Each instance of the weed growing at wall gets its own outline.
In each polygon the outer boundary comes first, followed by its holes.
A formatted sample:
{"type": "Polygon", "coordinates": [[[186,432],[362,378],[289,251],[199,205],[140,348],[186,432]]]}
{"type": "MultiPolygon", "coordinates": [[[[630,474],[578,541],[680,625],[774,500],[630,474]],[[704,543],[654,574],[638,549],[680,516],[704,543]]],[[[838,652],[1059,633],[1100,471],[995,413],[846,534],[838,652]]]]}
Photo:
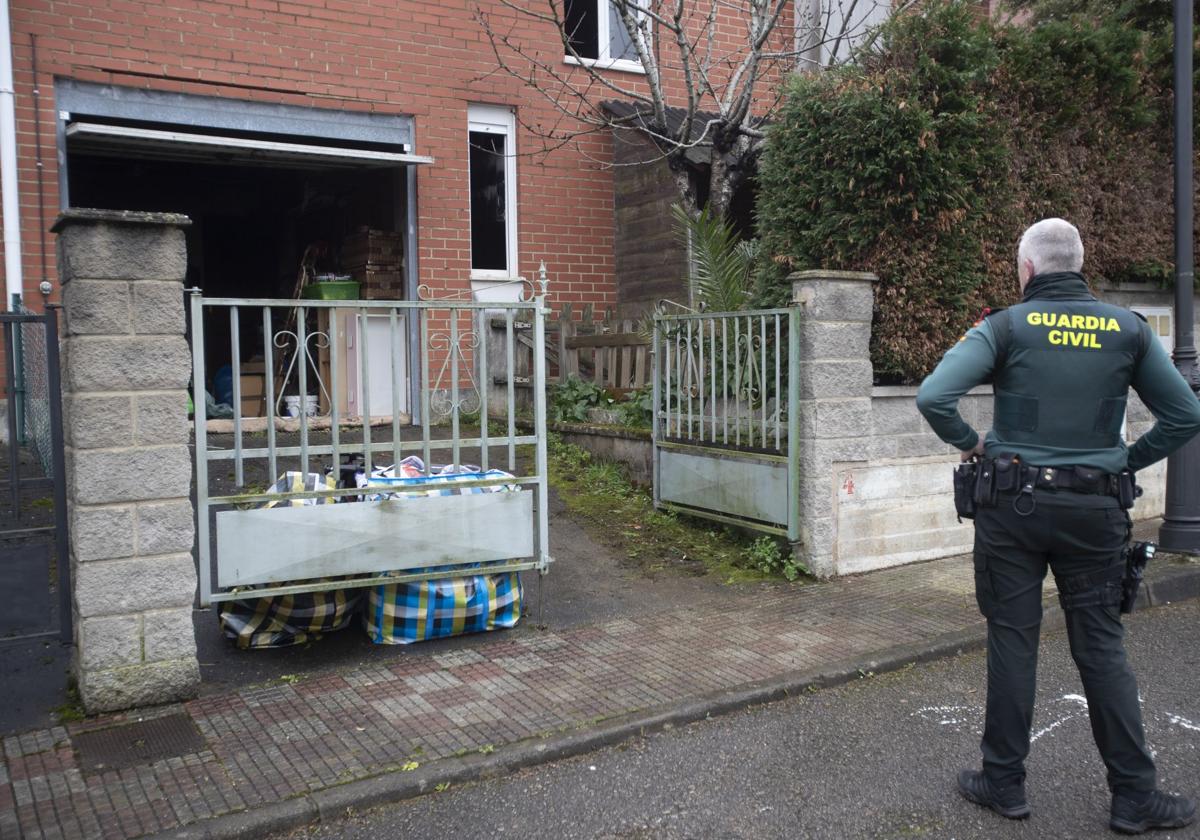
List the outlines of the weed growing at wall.
{"type": "Polygon", "coordinates": [[[615,401],[602,387],[572,375],[560,383],[551,386],[548,390],[548,404],[550,420],[562,422],[583,422],[588,419],[587,413],[590,408],[610,408],[615,401]]]}
{"type": "Polygon", "coordinates": [[[701,520],[655,510],[649,492],[632,484],[619,465],[593,458],[589,453],[553,435],[549,436],[549,482],[568,509],[589,531],[593,538],[648,574],[665,568],[695,574],[712,574],[731,584],[781,577],[794,581],[803,573],[770,537],[754,541],[744,535],[701,520]]]}

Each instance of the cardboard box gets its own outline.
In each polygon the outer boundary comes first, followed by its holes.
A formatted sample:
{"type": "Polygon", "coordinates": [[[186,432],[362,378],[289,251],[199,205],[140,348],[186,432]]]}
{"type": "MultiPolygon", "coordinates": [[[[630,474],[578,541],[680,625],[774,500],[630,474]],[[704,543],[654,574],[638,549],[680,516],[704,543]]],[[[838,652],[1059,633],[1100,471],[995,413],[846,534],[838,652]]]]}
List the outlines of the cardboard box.
{"type": "Polygon", "coordinates": [[[401,233],[362,227],[343,238],[340,251],[340,260],[343,270],[351,272],[369,265],[392,267],[400,265],[403,261],[403,237],[401,233]]]}
{"type": "Polygon", "coordinates": [[[265,373],[248,373],[243,372],[240,377],[241,413],[242,417],[256,417],[265,416],[266,412],[265,394],[266,382],[265,373]]]}
{"type": "Polygon", "coordinates": [[[370,300],[401,300],[405,298],[404,270],[399,266],[389,269],[384,269],[373,266],[368,266],[362,270],[355,270],[353,276],[361,285],[363,299],[370,300]]]}

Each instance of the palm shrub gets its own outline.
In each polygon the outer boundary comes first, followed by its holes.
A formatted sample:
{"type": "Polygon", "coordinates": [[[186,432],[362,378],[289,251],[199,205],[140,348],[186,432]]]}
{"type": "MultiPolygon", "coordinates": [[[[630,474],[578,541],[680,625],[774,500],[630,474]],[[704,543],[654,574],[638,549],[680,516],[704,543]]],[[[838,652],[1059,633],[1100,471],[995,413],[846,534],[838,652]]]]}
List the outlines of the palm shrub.
{"type": "Polygon", "coordinates": [[[757,240],[742,241],[732,225],[706,207],[693,217],[680,205],[673,205],[672,211],[681,237],[691,253],[691,273],[688,279],[692,300],[702,304],[704,309],[714,312],[733,312],[747,308],[750,302],[749,283],[757,252],[757,240]]]}

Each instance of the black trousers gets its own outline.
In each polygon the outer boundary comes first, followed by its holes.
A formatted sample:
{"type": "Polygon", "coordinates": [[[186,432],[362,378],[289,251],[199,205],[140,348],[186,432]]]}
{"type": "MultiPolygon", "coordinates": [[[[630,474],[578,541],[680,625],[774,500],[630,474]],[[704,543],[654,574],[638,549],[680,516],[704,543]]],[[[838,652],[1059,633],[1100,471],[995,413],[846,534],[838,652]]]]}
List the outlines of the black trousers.
{"type": "MultiPolygon", "coordinates": [[[[1129,518],[1115,498],[1062,491],[1036,490],[1032,512],[1023,517],[1014,507],[1015,495],[1002,494],[996,507],[979,508],[975,521],[974,562],[977,600],[988,627],[986,721],[981,745],[985,776],[1000,786],[1024,781],[1035,695],[1036,666],[1042,609],[1042,583],[1048,567],[1054,572],[1064,610],[1071,652],[1082,680],[1094,739],[1106,766],[1109,788],[1145,792],[1155,788],[1155,767],[1145,744],[1136,679],[1126,660],[1119,609],[1120,582],[1123,572],[1122,549],[1128,537],[1129,518]]],[[[1022,513],[1030,510],[1030,496],[1023,496],[1017,505],[1022,513]]]]}

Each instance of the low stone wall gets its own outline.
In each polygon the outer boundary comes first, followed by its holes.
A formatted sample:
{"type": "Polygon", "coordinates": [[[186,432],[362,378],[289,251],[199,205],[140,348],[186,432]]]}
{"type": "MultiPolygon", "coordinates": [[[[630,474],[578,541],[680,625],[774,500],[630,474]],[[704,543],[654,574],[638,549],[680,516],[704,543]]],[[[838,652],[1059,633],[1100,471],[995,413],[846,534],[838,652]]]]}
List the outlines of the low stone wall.
{"type": "MultiPolygon", "coordinates": [[[[833,561],[838,575],[858,572],[967,552],[971,549],[973,534],[971,523],[958,523],[951,494],[951,473],[959,454],[936,438],[915,407],[916,387],[875,387],[870,395],[870,440],[862,460],[835,461],[832,465],[832,495],[834,530],[833,561]]],[[[986,386],[969,393],[959,404],[964,417],[977,429],[991,426],[991,388],[986,386]]]]}
{"type": "MultiPolygon", "coordinates": [[[[801,308],[803,438],[801,476],[802,538],[795,551],[814,572],[822,576],[848,574],[969,552],[974,539],[971,523],[958,523],[953,506],[951,475],[959,453],[935,437],[915,406],[916,386],[870,387],[868,354],[872,276],[813,271],[793,275],[795,304],[801,308]]],[[[1137,474],[1144,493],[1132,512],[1136,520],[1160,517],[1165,509],[1165,460],[1137,474]]],[[[959,406],[964,418],[982,433],[992,426],[992,388],[981,386],[964,397],[959,406]]],[[[1164,294],[1154,290],[1122,288],[1105,293],[1105,298],[1127,306],[1168,305],[1164,294]]],[[[1153,425],[1153,417],[1132,391],[1127,414],[1126,440],[1133,442],[1153,425]]]]}
{"type": "Polygon", "coordinates": [[[619,463],[625,466],[632,480],[644,486],[650,486],[653,478],[652,456],[653,452],[650,431],[646,429],[635,429],[594,424],[553,422],[549,427],[561,436],[564,442],[577,446],[602,459],[619,463]]]}
{"type": "MultiPolygon", "coordinates": [[[[970,522],[959,523],[954,511],[950,473],[959,459],[957,451],[941,442],[931,431],[915,407],[916,386],[874,387],[871,400],[872,438],[870,457],[864,461],[836,462],[833,466],[833,497],[835,529],[834,559],[838,575],[970,552],[974,532],[970,522]]],[[[1139,473],[1138,479],[1145,492],[1132,513],[1137,520],[1162,516],[1165,497],[1165,461],[1139,473]]],[[[991,427],[992,388],[980,387],[964,397],[960,405],[964,417],[978,430],[991,427]]],[[[1130,442],[1153,424],[1149,414],[1135,397],[1129,413],[1128,433],[1130,442]]]]}

